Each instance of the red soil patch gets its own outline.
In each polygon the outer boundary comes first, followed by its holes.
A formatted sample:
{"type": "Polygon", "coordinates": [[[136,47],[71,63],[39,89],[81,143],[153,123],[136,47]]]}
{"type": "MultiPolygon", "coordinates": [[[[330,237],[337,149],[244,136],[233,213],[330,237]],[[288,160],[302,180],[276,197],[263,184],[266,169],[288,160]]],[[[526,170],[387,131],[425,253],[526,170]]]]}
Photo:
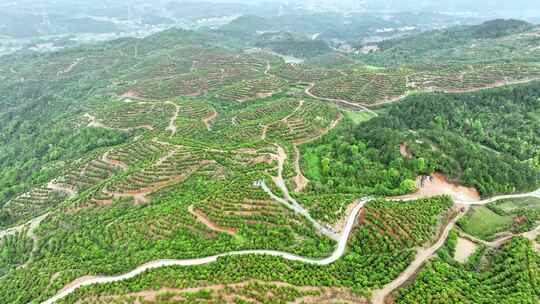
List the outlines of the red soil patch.
{"type": "Polygon", "coordinates": [[[193,206],[189,206],[188,210],[192,215],[196,217],[198,221],[202,223],[210,229],[215,231],[220,232],[226,233],[235,237],[237,236],[237,231],[234,229],[225,227],[221,227],[221,226],[211,221],[205,214],[200,211],[193,208],[193,206]]]}
{"type": "Polygon", "coordinates": [[[411,159],[413,155],[412,154],[410,150],[409,150],[406,142],[400,144],[400,153],[403,157],[407,159],[411,159]]]}
{"type": "Polygon", "coordinates": [[[419,190],[415,193],[399,197],[396,199],[411,200],[446,195],[450,196],[454,200],[460,202],[475,202],[481,200],[479,192],[475,188],[465,187],[448,180],[442,173],[435,173],[428,177],[417,177],[417,186],[419,190]]]}

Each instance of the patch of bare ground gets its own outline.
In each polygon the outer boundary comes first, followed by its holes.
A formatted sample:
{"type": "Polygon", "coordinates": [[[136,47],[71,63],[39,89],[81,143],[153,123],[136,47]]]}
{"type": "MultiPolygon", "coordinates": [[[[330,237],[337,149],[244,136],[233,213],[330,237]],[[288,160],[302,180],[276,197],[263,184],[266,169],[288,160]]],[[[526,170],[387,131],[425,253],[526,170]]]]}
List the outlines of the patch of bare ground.
{"type": "Polygon", "coordinates": [[[352,203],[347,206],[347,208],[345,214],[346,215],[342,218],[336,223],[332,227],[334,231],[339,232],[341,233],[343,230],[347,222],[347,219],[349,216],[353,211],[357,203],[355,202],[352,203]]]}
{"type": "Polygon", "coordinates": [[[261,140],[265,140],[267,136],[267,132],[270,126],[268,123],[266,126],[265,124],[262,130],[261,136],[261,140]]]}
{"type": "Polygon", "coordinates": [[[103,128],[105,127],[102,123],[97,121],[96,117],[88,113],[84,114],[83,117],[87,119],[89,123],[88,124],[87,126],[90,127],[99,128],[103,128]]]}
{"type": "Polygon", "coordinates": [[[208,131],[211,131],[211,125],[212,121],[216,119],[218,117],[218,113],[214,108],[213,111],[209,116],[202,119],[202,120],[208,131]]]}
{"type": "Polygon", "coordinates": [[[296,192],[300,192],[304,190],[307,186],[309,182],[309,181],[303,174],[301,170],[300,164],[300,160],[301,156],[300,151],[296,145],[294,146],[295,156],[294,165],[296,173],[296,175],[294,178],[294,182],[296,186],[294,191],[296,192]]]}
{"type": "Polygon", "coordinates": [[[404,142],[400,144],[400,153],[403,157],[407,159],[411,159],[413,155],[412,154],[408,147],[406,142],[404,142]]]}
{"type": "Polygon", "coordinates": [[[460,263],[465,263],[470,256],[475,252],[478,246],[476,243],[465,238],[459,237],[457,241],[457,242],[454,255],[454,259],[460,263]]]}
{"type": "Polygon", "coordinates": [[[171,132],[171,136],[173,136],[176,134],[177,130],[176,120],[177,120],[180,111],[180,107],[178,104],[168,101],[166,103],[174,106],[175,107],[175,111],[170,119],[168,127],[167,126],[166,131],[170,131],[171,132]]]}
{"type": "Polygon", "coordinates": [[[120,95],[119,98],[123,100],[137,100],[144,101],[145,99],[139,96],[137,92],[133,90],[130,90],[120,95]]]}
{"type": "Polygon", "coordinates": [[[463,202],[477,202],[481,200],[479,192],[473,188],[462,186],[454,182],[450,181],[441,173],[435,173],[430,176],[421,176],[417,178],[417,186],[418,190],[415,193],[393,198],[397,200],[413,200],[444,195],[450,196],[454,201],[463,202]]]}
{"type": "Polygon", "coordinates": [[[135,127],[129,128],[117,128],[109,127],[98,121],[96,117],[88,113],[87,113],[82,116],[85,118],[89,121],[87,127],[100,128],[109,129],[111,130],[130,131],[138,129],[146,129],[150,131],[154,131],[154,127],[150,125],[143,125],[135,127]]]}
{"type": "Polygon", "coordinates": [[[271,155],[265,154],[252,158],[249,162],[249,164],[252,165],[260,164],[261,163],[272,164],[273,160],[271,155]]]}
{"type": "Polygon", "coordinates": [[[71,198],[77,195],[77,191],[73,188],[65,185],[56,184],[54,181],[50,181],[47,185],[47,189],[53,189],[51,190],[61,192],[66,194],[71,198]]]}
{"type": "Polygon", "coordinates": [[[66,68],[63,70],[57,72],[57,77],[61,76],[63,74],[67,74],[71,72],[79,63],[85,59],[83,56],[82,58],[78,58],[66,68]]]}
{"type": "Polygon", "coordinates": [[[202,223],[210,229],[214,231],[225,233],[226,233],[234,237],[237,237],[237,233],[236,229],[225,227],[223,227],[211,221],[202,211],[196,210],[193,206],[189,206],[188,209],[189,213],[196,217],[198,221],[202,223]]]}

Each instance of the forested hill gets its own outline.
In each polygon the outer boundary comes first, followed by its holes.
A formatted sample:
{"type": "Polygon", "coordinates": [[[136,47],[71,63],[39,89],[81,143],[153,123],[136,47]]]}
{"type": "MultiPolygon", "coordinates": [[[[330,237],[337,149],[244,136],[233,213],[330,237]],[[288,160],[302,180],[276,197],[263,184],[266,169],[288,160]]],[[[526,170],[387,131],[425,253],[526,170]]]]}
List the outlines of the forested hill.
{"type": "Polygon", "coordinates": [[[524,32],[533,28],[533,24],[518,20],[511,20],[497,19],[495,20],[487,21],[479,25],[455,27],[442,30],[436,30],[431,32],[418,34],[411,37],[407,37],[398,39],[392,39],[384,41],[378,44],[379,48],[384,51],[394,49],[394,51],[411,47],[417,48],[426,46],[431,48],[442,49],[450,47],[454,47],[468,43],[476,39],[491,39],[524,32]],[[425,45],[428,41],[430,45],[425,45]]]}
{"type": "Polygon", "coordinates": [[[358,138],[366,140],[378,149],[382,155],[392,156],[400,142],[406,142],[414,156],[424,159],[431,171],[441,171],[464,183],[475,187],[485,196],[508,192],[526,192],[536,189],[540,186],[540,81],[526,85],[509,87],[464,94],[417,94],[406,98],[403,102],[389,106],[385,110],[385,114],[359,126],[356,133],[358,138]]]}
{"type": "Polygon", "coordinates": [[[537,33],[539,29],[526,21],[498,19],[485,22],[479,25],[453,27],[442,30],[437,30],[396,39],[385,40],[377,44],[378,51],[365,56],[365,60],[375,64],[409,64],[417,62],[458,61],[493,61],[524,56],[530,56],[531,51],[538,45],[537,33]]]}

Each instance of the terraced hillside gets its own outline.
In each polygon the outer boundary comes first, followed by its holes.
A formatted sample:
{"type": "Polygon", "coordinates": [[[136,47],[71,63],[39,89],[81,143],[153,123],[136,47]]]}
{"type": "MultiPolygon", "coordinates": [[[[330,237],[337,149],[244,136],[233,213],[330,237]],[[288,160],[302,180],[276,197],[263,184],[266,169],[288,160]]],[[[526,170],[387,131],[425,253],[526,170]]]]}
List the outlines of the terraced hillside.
{"type": "MultiPolygon", "coordinates": [[[[436,66],[420,62],[409,64],[390,61],[380,67],[364,65],[377,59],[334,52],[296,64],[286,64],[281,57],[253,50],[219,31],[173,29],[141,39],[122,39],[43,54],[16,54],[0,58],[0,242],[0,303],[257,303],[312,302],[379,303],[392,293],[398,302],[408,303],[425,297],[424,285],[440,300],[439,284],[423,279],[426,272],[443,281],[449,276],[471,280],[465,291],[449,284],[453,297],[475,303],[477,296],[473,287],[481,283],[490,300],[497,301],[496,289],[503,290],[501,299],[507,299],[527,289],[526,298],[534,299],[536,254],[532,236],[540,218],[530,202],[519,201],[522,192],[536,200],[540,183],[539,117],[540,87],[536,56],[515,50],[516,61],[473,62],[442,60],[436,66]],[[489,268],[465,268],[433,254],[449,249],[455,229],[478,228],[473,211],[486,208],[519,224],[510,227],[509,245],[481,259],[489,262],[489,268]],[[479,200],[502,194],[509,201],[479,200]]],[[[505,39],[533,40],[534,27],[485,36],[478,43],[504,43],[505,39]]]]}

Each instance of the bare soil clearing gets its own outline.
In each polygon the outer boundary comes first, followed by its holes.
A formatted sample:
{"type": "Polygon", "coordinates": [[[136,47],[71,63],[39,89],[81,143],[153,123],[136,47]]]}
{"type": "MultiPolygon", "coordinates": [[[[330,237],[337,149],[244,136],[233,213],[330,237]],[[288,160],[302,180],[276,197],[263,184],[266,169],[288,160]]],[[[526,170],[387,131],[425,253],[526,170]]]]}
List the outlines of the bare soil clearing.
{"type": "Polygon", "coordinates": [[[459,237],[457,243],[454,256],[454,259],[462,264],[466,262],[469,257],[475,252],[478,246],[477,244],[465,238],[459,237]]]}
{"type": "Polygon", "coordinates": [[[400,153],[403,157],[407,159],[411,159],[413,156],[411,152],[408,148],[407,143],[406,144],[405,142],[400,144],[400,153]]]}
{"type": "Polygon", "coordinates": [[[462,186],[450,181],[441,173],[435,173],[428,177],[417,177],[417,183],[418,191],[412,194],[398,197],[395,199],[404,200],[412,200],[424,198],[428,198],[437,196],[446,195],[450,196],[454,201],[461,202],[469,202],[467,203],[477,202],[481,200],[480,194],[476,189],[462,186]]]}
{"type": "Polygon", "coordinates": [[[173,136],[176,134],[177,130],[176,120],[177,120],[180,111],[180,107],[178,104],[168,101],[165,103],[173,105],[175,107],[175,111],[173,115],[170,120],[168,127],[167,126],[166,130],[171,132],[171,136],[173,136]]]}
{"type": "Polygon", "coordinates": [[[138,93],[132,90],[130,90],[126,92],[119,96],[121,100],[122,99],[130,99],[144,101],[145,99],[139,96],[138,93]]]}
{"type": "Polygon", "coordinates": [[[300,156],[301,158],[300,152],[297,146],[294,146],[295,154],[295,159],[294,164],[295,170],[297,174],[294,178],[295,186],[296,184],[295,192],[300,192],[304,190],[307,186],[309,182],[309,181],[303,174],[301,170],[300,163],[300,156]]]}

